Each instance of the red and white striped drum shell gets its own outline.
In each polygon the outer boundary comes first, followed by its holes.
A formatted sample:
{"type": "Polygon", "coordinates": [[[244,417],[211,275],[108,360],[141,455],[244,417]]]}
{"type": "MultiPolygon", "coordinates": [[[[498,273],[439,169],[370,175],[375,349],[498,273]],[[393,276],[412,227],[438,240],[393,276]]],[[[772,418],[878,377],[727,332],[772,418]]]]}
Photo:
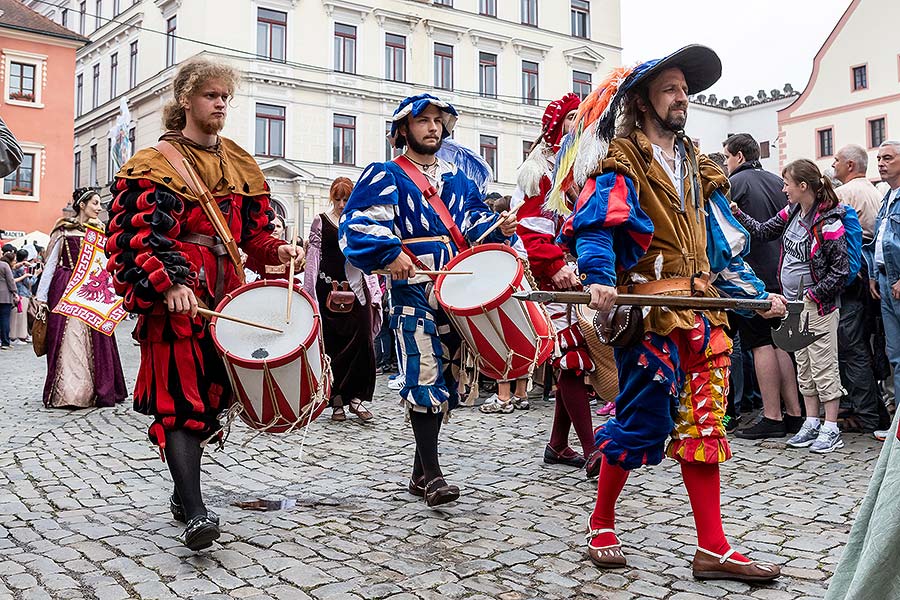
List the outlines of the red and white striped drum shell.
{"type": "Polygon", "coordinates": [[[332,379],[325,354],[319,312],[312,299],[299,285],[294,285],[290,324],[286,322],[288,282],[284,280],[259,280],[227,294],[217,307],[217,312],[281,329],[282,334],[213,317],[210,327],[211,335],[224,360],[236,398],[243,405],[239,415],[251,428],[270,433],[284,433],[306,425],[321,414],[329,400],[332,379]]]}
{"type": "Polygon", "coordinates": [[[463,339],[478,355],[481,372],[489,377],[500,380],[511,380],[527,376],[535,367],[549,358],[554,348],[554,334],[552,325],[546,311],[537,303],[519,301],[511,296],[516,292],[533,290],[524,274],[524,265],[514,250],[504,244],[483,244],[462,252],[446,264],[445,271],[472,272],[472,275],[440,275],[436,281],[435,292],[438,301],[453,322],[463,339]]]}

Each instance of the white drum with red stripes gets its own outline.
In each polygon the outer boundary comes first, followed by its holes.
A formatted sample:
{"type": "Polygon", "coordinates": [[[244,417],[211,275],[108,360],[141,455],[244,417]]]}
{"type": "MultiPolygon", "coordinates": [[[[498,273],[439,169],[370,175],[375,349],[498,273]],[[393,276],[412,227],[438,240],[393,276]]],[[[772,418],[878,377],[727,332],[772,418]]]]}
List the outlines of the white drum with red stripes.
{"type": "Polygon", "coordinates": [[[435,284],[435,296],[467,344],[477,353],[481,372],[496,380],[512,380],[527,376],[534,368],[549,358],[554,349],[554,334],[550,320],[545,310],[538,303],[518,301],[511,296],[517,291],[533,291],[525,275],[523,263],[514,250],[504,244],[483,244],[460,253],[445,266],[446,270],[473,274],[450,275],[441,274],[435,284]]]}
{"type": "Polygon", "coordinates": [[[281,329],[282,334],[214,317],[210,326],[211,335],[224,360],[235,395],[242,405],[240,416],[251,428],[270,433],[283,433],[306,425],[323,411],[329,400],[332,379],[325,354],[318,310],[310,296],[298,285],[293,286],[290,323],[286,322],[286,312],[288,283],[284,280],[259,280],[227,294],[216,309],[221,313],[281,329]]]}

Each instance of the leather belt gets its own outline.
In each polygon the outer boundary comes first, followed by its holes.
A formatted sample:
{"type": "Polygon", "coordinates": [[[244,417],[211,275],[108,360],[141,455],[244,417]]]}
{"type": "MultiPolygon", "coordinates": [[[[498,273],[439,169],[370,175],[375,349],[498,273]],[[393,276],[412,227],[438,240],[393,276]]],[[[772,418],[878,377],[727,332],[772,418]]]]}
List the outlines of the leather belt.
{"type": "Polygon", "coordinates": [[[654,295],[677,293],[688,294],[692,296],[705,296],[710,284],[710,278],[708,273],[698,273],[690,277],[682,277],[668,278],[656,281],[618,286],[617,291],[623,294],[631,294],[654,295]]]}
{"type": "Polygon", "coordinates": [[[214,300],[214,304],[218,305],[224,295],[224,284],[226,261],[228,254],[227,248],[219,237],[196,233],[186,233],[178,236],[178,241],[197,245],[208,249],[216,258],[216,279],[213,292],[214,300]]]}

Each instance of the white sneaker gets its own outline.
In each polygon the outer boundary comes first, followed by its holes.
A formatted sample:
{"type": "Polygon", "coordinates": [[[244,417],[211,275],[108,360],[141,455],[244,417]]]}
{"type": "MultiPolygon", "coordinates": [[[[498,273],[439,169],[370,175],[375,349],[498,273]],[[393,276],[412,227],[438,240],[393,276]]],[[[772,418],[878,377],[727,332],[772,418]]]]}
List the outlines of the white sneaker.
{"type": "Polygon", "coordinates": [[[839,430],[829,429],[822,427],[816,440],[810,446],[810,451],[814,453],[829,453],[838,449],[843,448],[844,444],[839,430]]]}
{"type": "Polygon", "coordinates": [[[819,437],[821,428],[820,426],[812,426],[805,420],[804,423],[799,431],[787,441],[787,446],[794,448],[802,448],[811,446],[819,437]]]}
{"type": "Polygon", "coordinates": [[[891,433],[891,430],[877,430],[873,432],[873,436],[876,440],[884,442],[891,433]]]}

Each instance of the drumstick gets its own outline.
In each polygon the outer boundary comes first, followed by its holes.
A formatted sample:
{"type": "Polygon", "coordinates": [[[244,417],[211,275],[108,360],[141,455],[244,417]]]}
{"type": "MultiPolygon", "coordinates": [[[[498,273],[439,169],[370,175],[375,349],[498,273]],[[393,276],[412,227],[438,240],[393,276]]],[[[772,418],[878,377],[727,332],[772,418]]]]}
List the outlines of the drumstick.
{"type": "Polygon", "coordinates": [[[290,324],[291,320],[294,278],[295,274],[295,257],[297,246],[297,236],[293,234],[292,246],[291,244],[292,254],[289,270],[288,285],[287,289],[288,293],[286,308],[286,323],[290,324]]]}
{"type": "Polygon", "coordinates": [[[504,223],[509,220],[510,217],[514,217],[518,211],[524,204],[524,202],[511,210],[503,217],[499,219],[493,224],[476,240],[474,245],[478,245],[489,235],[496,229],[504,223]]]}
{"type": "Polygon", "coordinates": [[[196,313],[208,318],[216,317],[241,324],[258,328],[278,333],[283,333],[283,330],[273,327],[251,321],[203,308],[198,308],[196,313]]]}
{"type": "MultiPolygon", "coordinates": [[[[473,272],[438,270],[417,270],[415,275],[427,275],[431,276],[446,275],[473,275],[473,272]]],[[[382,269],[373,271],[373,274],[382,275],[391,275],[390,271],[386,269],[382,269]]]]}

